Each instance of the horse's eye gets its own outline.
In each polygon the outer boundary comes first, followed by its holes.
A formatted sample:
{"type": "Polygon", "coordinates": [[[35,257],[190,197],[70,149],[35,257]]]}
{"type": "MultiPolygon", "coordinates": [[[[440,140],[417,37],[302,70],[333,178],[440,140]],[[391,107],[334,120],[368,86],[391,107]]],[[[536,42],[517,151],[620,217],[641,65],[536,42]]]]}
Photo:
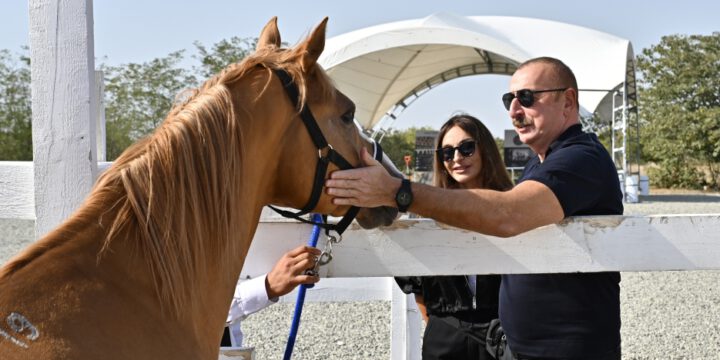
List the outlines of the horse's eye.
{"type": "Polygon", "coordinates": [[[354,111],[348,111],[341,116],[342,121],[346,123],[352,123],[354,119],[354,111]]]}

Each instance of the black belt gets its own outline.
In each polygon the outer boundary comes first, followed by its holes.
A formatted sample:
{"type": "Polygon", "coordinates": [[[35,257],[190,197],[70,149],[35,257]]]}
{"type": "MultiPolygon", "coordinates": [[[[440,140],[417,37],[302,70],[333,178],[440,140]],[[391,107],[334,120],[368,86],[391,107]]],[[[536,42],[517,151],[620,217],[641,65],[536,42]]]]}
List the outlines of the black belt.
{"type": "MultiPolygon", "coordinates": [[[[589,357],[584,357],[581,359],[600,360],[621,360],[621,354],[620,349],[616,351],[611,353],[604,356],[598,357],[591,357],[592,355],[588,355],[589,357]]],[[[528,357],[521,354],[517,354],[513,353],[512,360],[541,360],[546,358],[528,357]]]]}
{"type": "MultiPolygon", "coordinates": [[[[576,359],[600,360],[621,360],[621,350],[619,347],[615,350],[603,355],[589,354],[585,356],[576,359]]],[[[512,352],[512,360],[541,360],[546,358],[531,357],[521,354],[519,354],[512,352]]]]}

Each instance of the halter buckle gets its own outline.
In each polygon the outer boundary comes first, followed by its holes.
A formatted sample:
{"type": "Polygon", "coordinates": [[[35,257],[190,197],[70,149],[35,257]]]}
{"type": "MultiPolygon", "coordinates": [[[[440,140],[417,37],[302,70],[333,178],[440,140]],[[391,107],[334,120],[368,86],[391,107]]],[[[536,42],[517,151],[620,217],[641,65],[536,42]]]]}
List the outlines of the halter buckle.
{"type": "Polygon", "coordinates": [[[335,244],[337,244],[341,242],[342,240],[342,234],[338,233],[338,232],[334,230],[332,230],[336,232],[337,236],[327,234],[328,240],[327,238],[328,243],[335,244]]]}
{"type": "Polygon", "coordinates": [[[328,159],[327,155],[331,152],[329,151],[334,151],[334,149],[331,144],[328,144],[326,147],[318,149],[318,157],[320,160],[324,160],[328,159]],[[326,155],[324,157],[322,153],[323,149],[327,149],[326,155]]]}

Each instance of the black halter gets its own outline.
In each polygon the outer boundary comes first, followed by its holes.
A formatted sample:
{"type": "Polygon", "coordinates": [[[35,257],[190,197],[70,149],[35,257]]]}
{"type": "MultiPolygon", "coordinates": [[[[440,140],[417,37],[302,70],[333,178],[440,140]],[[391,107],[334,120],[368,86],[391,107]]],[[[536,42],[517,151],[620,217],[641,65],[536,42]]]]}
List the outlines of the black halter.
{"type": "MultiPolygon", "coordinates": [[[[313,142],[318,149],[318,161],[310,198],[304,207],[299,212],[293,212],[280,209],[271,205],[269,207],[284,217],[293,218],[299,221],[320,226],[328,231],[332,230],[341,235],[346,229],[356,216],[359,211],[358,207],[352,206],[337,224],[329,224],[325,221],[322,223],[317,223],[301,217],[315,208],[318,202],[324,185],[326,172],[329,163],[333,163],[342,170],[355,168],[334,149],[326,140],[321,131],[307,104],[305,104],[300,111],[300,116],[308,131],[313,142]]],[[[281,81],[294,107],[297,108],[299,99],[299,90],[289,74],[285,71],[281,69],[274,69],[273,71],[281,81]]],[[[382,162],[382,150],[379,144],[375,142],[375,159],[382,162]]],[[[322,216],[325,220],[327,216],[322,216]]]]}

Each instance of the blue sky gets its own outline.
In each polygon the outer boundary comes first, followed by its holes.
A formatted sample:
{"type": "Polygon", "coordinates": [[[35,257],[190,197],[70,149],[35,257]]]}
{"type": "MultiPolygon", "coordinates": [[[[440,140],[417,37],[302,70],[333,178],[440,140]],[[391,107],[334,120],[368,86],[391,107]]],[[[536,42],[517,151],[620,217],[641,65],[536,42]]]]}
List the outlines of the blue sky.
{"type": "MultiPolygon", "coordinates": [[[[284,41],[294,44],[310,31],[324,16],[329,16],[328,37],[380,23],[424,17],[441,11],[470,16],[498,15],[541,18],[588,27],[630,40],[637,54],[643,49],[659,42],[663,35],[678,34],[709,34],[720,29],[720,0],[655,1],[609,0],[597,1],[528,1],[524,0],[498,1],[447,0],[443,1],[417,0],[413,1],[373,0],[351,1],[336,0],[284,1],[205,0],[201,1],[178,0],[174,1],[98,0],[93,3],[96,62],[114,64],[148,61],[180,49],[194,49],[192,42],[199,41],[207,46],[232,36],[256,37],[264,24],[273,16],[278,16],[280,30],[284,41]]],[[[499,99],[502,93],[507,91],[509,77],[485,75],[459,79],[444,84],[424,95],[405,111],[395,123],[396,128],[427,125],[437,127],[455,111],[464,111],[477,116],[486,123],[496,137],[500,137],[504,128],[510,128],[508,117],[499,99]]],[[[28,2],[18,0],[2,0],[0,4],[0,48],[18,52],[21,46],[28,43],[28,2]]]]}

